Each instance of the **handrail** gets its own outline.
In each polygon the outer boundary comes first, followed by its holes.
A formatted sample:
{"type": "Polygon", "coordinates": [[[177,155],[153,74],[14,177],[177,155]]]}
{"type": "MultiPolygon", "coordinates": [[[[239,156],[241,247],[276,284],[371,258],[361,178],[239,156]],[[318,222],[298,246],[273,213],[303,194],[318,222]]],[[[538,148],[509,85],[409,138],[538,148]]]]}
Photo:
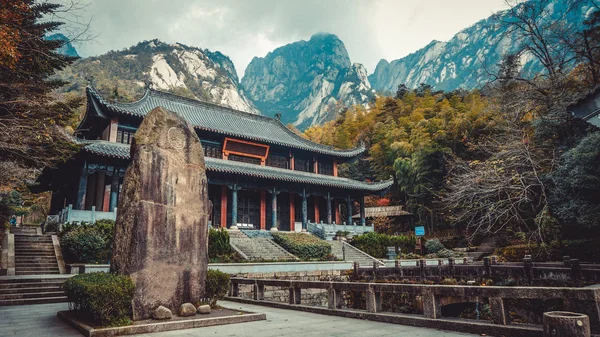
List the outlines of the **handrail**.
{"type": "MultiPolygon", "coordinates": [[[[402,284],[324,281],[305,281],[270,279],[255,279],[231,278],[230,299],[242,301],[239,292],[239,285],[252,285],[254,301],[264,301],[265,297],[265,286],[289,288],[289,299],[288,308],[293,309],[297,305],[301,305],[302,298],[301,294],[303,289],[318,289],[327,290],[328,298],[327,314],[346,315],[351,311],[344,309],[344,314],[336,312],[342,308],[343,300],[342,292],[361,292],[365,294],[367,313],[372,314],[382,312],[382,296],[387,293],[416,295],[422,297],[423,309],[423,315],[426,320],[436,320],[442,318],[441,311],[441,297],[455,297],[467,299],[480,298],[488,298],[493,322],[492,326],[500,327],[510,325],[511,319],[504,302],[507,299],[569,299],[569,304],[578,301],[593,301],[596,305],[587,306],[583,313],[587,314],[591,317],[598,317],[600,309],[600,288],[546,287],[513,287],[491,286],[402,284]]],[[[472,322],[453,321],[454,328],[465,329],[465,323],[471,327],[472,322]]],[[[386,323],[389,319],[391,313],[386,313],[386,323]]],[[[420,320],[411,324],[423,324],[420,320]]],[[[512,326],[511,329],[520,329],[519,326],[512,326]]],[[[301,310],[307,310],[308,306],[303,306],[301,310]]],[[[398,318],[403,314],[394,313],[398,318]]],[[[265,304],[277,302],[265,301],[265,304]]],[[[369,319],[374,316],[361,317],[369,319]]]]}

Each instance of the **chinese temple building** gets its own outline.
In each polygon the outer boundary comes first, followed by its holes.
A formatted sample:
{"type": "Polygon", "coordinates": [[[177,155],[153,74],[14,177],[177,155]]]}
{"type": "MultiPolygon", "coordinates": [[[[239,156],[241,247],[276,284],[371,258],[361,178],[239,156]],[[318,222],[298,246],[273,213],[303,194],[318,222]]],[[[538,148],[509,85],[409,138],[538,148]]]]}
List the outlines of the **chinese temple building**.
{"type": "Polygon", "coordinates": [[[365,151],[363,146],[348,150],[341,150],[309,141],[285,127],[279,120],[150,89],[138,101],[131,103],[115,103],[107,101],[92,87],[86,89],[87,103],[86,113],[76,132],[82,148],[75,157],[57,169],[45,172],[41,179],[42,185],[52,190],[52,213],[61,215],[62,221],[81,221],[85,219],[114,218],[124,174],[129,162],[131,139],[147,113],[159,106],[181,115],[195,128],[203,146],[209,187],[209,197],[213,205],[211,221],[213,227],[230,227],[235,225],[239,228],[296,231],[307,228],[309,224],[352,224],[353,208],[359,209],[358,225],[365,225],[364,195],[383,194],[390,188],[392,181],[378,182],[363,182],[338,176],[338,164],[355,160],[365,151]]]}

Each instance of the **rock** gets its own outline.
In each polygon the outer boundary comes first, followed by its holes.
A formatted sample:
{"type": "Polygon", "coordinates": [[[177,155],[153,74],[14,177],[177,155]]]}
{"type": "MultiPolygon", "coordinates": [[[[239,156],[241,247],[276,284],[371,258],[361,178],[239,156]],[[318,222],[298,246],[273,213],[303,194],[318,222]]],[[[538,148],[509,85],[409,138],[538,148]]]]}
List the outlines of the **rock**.
{"type": "Polygon", "coordinates": [[[211,309],[210,305],[201,305],[197,308],[197,312],[200,314],[207,314],[211,313],[211,309]]]}
{"type": "Polygon", "coordinates": [[[115,273],[130,276],[135,284],[133,303],[133,320],[148,319],[158,305],[177,309],[182,303],[199,301],[203,298],[208,261],[208,219],[211,206],[208,199],[204,157],[200,141],[192,127],[182,117],[159,107],[147,114],[134,136],[131,148],[131,162],[126,172],[120,196],[111,269],[115,273]]]}
{"type": "Polygon", "coordinates": [[[193,304],[189,303],[185,303],[181,305],[179,309],[179,316],[184,317],[194,316],[196,313],[196,308],[193,304]]]}
{"type": "Polygon", "coordinates": [[[158,308],[154,310],[152,317],[157,320],[171,319],[172,318],[172,314],[171,310],[163,306],[159,306],[158,308]]]}

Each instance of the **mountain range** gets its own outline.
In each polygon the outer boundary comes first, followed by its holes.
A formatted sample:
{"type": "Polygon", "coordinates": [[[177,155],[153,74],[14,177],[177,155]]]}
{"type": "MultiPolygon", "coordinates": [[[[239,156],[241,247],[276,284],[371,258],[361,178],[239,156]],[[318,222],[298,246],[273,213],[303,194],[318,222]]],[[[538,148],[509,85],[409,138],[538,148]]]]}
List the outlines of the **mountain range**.
{"type": "MultiPolygon", "coordinates": [[[[370,76],[362,64],[352,62],[343,43],[336,35],[325,33],[314,34],[308,41],[298,41],[275,49],[263,57],[255,57],[249,64],[240,82],[233,62],[222,53],[176,43],[170,44],[155,40],[141,42],[129,48],[79,60],[57,76],[72,83],[62,91],[82,92],[86,83],[91,80],[99,91],[109,98],[116,100],[134,100],[140,96],[148,84],[160,89],[253,113],[259,113],[279,118],[284,123],[291,123],[300,130],[335,118],[341,110],[355,104],[370,105],[376,94],[393,94],[400,83],[412,89],[425,82],[437,90],[471,89],[479,87],[488,81],[495,68],[506,54],[519,52],[521,48],[515,36],[502,22],[511,20],[510,11],[503,11],[462,30],[447,42],[433,41],[418,51],[390,62],[382,58],[370,76]]],[[[569,11],[570,0],[550,0],[545,7],[542,26],[558,22],[579,27],[594,9],[583,1],[569,11]]],[[[520,62],[523,73],[532,77],[543,69],[541,64],[529,53],[520,53],[520,62]]],[[[77,52],[69,45],[68,53],[77,52]]]]}

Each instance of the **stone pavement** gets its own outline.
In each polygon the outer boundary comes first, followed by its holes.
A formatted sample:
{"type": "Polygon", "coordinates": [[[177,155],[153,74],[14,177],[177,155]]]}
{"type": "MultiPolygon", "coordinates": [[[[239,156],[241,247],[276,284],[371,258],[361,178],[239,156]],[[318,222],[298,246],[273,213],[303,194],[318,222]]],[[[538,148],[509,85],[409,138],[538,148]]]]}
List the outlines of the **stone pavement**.
{"type": "MultiPolygon", "coordinates": [[[[223,301],[219,303],[225,307],[267,313],[267,320],[240,324],[210,327],[141,335],[136,335],[147,337],[219,336],[236,337],[240,336],[267,337],[284,336],[288,337],[331,336],[349,337],[356,336],[393,336],[420,337],[444,337],[477,336],[475,335],[458,333],[354,319],[323,315],[223,301]]],[[[42,336],[81,337],[81,334],[61,321],[56,316],[56,311],[69,309],[66,303],[49,304],[0,307],[0,336],[5,337],[13,336],[32,337],[42,336]]]]}

